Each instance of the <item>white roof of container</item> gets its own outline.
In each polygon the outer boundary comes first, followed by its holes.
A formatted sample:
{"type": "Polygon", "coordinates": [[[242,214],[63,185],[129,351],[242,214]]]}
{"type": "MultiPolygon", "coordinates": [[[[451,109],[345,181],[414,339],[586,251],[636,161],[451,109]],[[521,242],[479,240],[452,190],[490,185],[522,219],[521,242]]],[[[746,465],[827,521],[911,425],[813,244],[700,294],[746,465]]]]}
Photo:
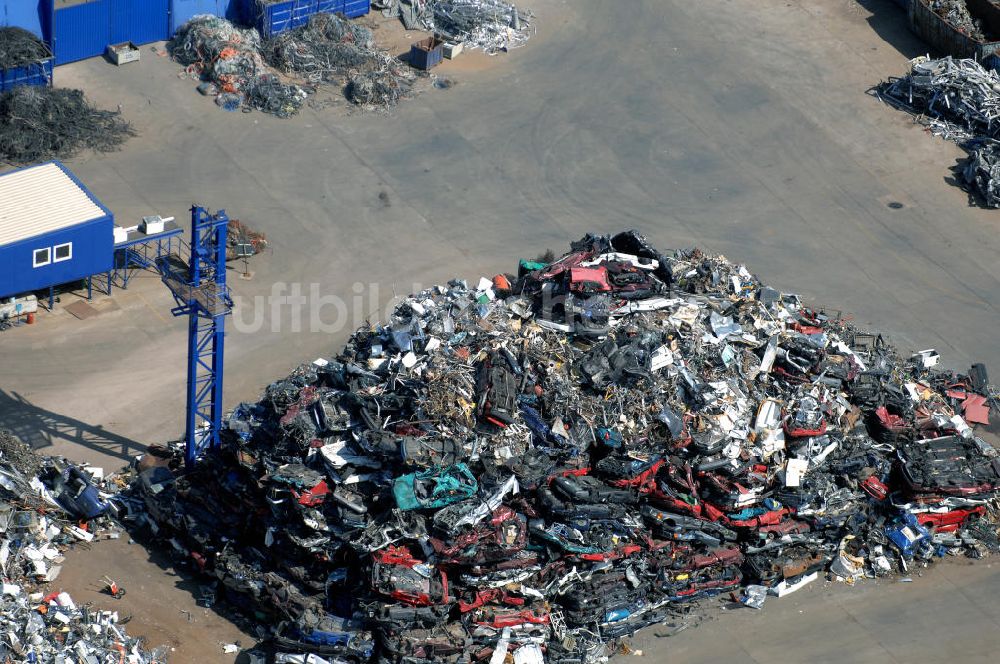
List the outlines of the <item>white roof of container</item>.
{"type": "Polygon", "coordinates": [[[0,246],[37,236],[107,216],[108,212],[56,162],[52,162],[0,175],[0,246]]]}

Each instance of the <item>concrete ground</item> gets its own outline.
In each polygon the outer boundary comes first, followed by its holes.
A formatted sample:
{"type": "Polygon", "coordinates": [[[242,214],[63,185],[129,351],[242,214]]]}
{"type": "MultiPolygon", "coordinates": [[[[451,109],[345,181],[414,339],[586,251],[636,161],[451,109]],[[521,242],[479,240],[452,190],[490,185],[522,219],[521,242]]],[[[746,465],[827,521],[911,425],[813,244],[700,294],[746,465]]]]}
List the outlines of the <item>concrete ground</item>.
{"type": "MultiPolygon", "coordinates": [[[[97,58],[57,69],[57,84],[83,88],[100,106],[121,108],[141,134],[116,154],[79,156],[68,163],[124,224],[150,213],[183,217],[192,202],[227,211],[268,236],[272,250],[251,261],[252,279],[230,278],[238,306],[227,337],[226,406],[248,399],[300,362],[334,353],[352,328],[378,313],[393,296],[459,275],[472,279],[514,267],[517,258],[556,249],[588,232],[637,227],[660,247],[698,246],[743,262],[776,287],[851,313],[861,323],[888,332],[903,352],[935,346],[954,369],[982,360],[998,371],[998,213],[969,206],[966,194],[949,182],[960,152],[865,93],[872,84],[905,71],[906,60],[927,50],[906,29],[903,13],[890,0],[755,0],[636,0],[625,2],[537,0],[538,35],[527,47],[495,59],[450,63],[436,71],[459,82],[447,91],[430,87],[386,116],[353,111],[343,100],[284,121],[259,114],[227,114],[199,95],[175,64],[144,47],[141,62],[118,69],[97,58]],[[290,293],[306,298],[298,308],[279,300],[290,293]]],[[[183,432],[185,322],[170,318],[171,298],[153,275],[142,275],[124,292],[94,301],[99,315],[80,321],[59,307],[36,324],[0,335],[0,421],[43,451],[114,468],[149,444],[176,438],[183,432]]],[[[646,656],[666,661],[929,661],[951,655],[966,661],[993,661],[999,615],[991,600],[1000,589],[997,567],[949,564],[908,582],[851,589],[811,587],[760,612],[741,611],[662,642],[647,636],[646,656]]],[[[184,584],[175,584],[137,547],[121,547],[101,557],[109,569],[121,564],[153,584],[149,602],[195,606],[184,584]]],[[[159,625],[150,637],[179,644],[174,662],[224,662],[217,643],[188,636],[185,620],[159,625]]]]}

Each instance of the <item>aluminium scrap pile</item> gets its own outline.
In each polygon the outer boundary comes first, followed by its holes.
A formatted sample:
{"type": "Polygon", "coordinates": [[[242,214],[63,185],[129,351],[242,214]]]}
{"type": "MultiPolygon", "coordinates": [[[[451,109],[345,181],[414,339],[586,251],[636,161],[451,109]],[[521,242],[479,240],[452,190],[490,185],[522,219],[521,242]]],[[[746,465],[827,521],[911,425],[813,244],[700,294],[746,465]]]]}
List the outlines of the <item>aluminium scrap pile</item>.
{"type": "Polygon", "coordinates": [[[946,555],[983,556],[1000,548],[997,529],[1000,458],[972,428],[987,422],[996,400],[982,364],[963,374],[937,370],[933,350],[901,358],[884,340],[766,286],[744,267],[694,250],[662,254],[634,231],[613,236],[586,236],[557,261],[521,263],[517,274],[433,287],[402,300],[387,324],[360,328],[335,358],[316,360],[267,387],[258,403],[239,405],[228,419],[222,448],[185,472],[180,454],[165,451],[119,496],[137,535],[148,528],[208,578],[212,591],[274,629],[276,661],[468,664],[474,662],[593,663],[613,655],[616,641],[645,626],[670,621],[683,628],[695,599],[740,591],[749,607],[793,591],[825,572],[848,581],[902,572],[946,555]]]}
{"type": "Polygon", "coordinates": [[[983,139],[969,143],[967,147],[970,156],[965,163],[962,174],[967,184],[977,192],[987,207],[992,208],[1000,208],[1000,141],[989,139],[983,139]]]}
{"type": "Polygon", "coordinates": [[[1000,74],[971,59],[953,59],[949,57],[933,60],[922,57],[912,60],[910,72],[904,77],[891,79],[877,88],[875,92],[880,99],[911,114],[934,134],[957,143],[970,154],[965,171],[966,184],[981,195],[988,207],[997,207],[997,200],[991,192],[1000,186],[993,178],[993,170],[987,167],[993,148],[991,139],[1000,139],[1000,74]],[[985,157],[981,153],[984,148],[988,152],[985,157]]]}
{"type": "Polygon", "coordinates": [[[0,570],[3,580],[0,590],[0,661],[51,663],[68,662],[138,664],[160,664],[167,661],[163,650],[147,651],[140,639],[129,636],[120,624],[117,612],[96,610],[88,606],[77,606],[68,593],[49,590],[45,585],[57,578],[63,562],[63,550],[73,543],[92,540],[101,528],[101,519],[110,507],[83,471],[58,460],[41,458],[7,432],[0,430],[0,570]]]}
{"type": "Polygon", "coordinates": [[[534,33],[534,15],[530,10],[522,9],[504,0],[380,0],[372,3],[374,8],[381,9],[384,16],[399,16],[407,30],[422,28],[455,43],[462,42],[469,48],[478,48],[491,55],[523,46],[534,33]]]}

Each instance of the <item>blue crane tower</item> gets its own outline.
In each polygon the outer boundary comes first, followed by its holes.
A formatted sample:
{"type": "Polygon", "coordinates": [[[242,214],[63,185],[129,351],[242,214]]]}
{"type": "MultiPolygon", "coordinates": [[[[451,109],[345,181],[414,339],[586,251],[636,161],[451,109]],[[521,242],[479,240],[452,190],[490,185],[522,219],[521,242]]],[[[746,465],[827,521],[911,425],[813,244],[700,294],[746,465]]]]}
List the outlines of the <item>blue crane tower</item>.
{"type": "Polygon", "coordinates": [[[232,301],[226,282],[226,258],[228,218],[223,209],[212,215],[203,208],[193,205],[190,251],[190,260],[186,264],[176,253],[161,257],[157,261],[162,280],[170,290],[177,304],[170,312],[176,317],[189,316],[186,432],[185,462],[190,467],[205,450],[219,447],[223,408],[223,377],[225,318],[232,310],[232,301]]]}

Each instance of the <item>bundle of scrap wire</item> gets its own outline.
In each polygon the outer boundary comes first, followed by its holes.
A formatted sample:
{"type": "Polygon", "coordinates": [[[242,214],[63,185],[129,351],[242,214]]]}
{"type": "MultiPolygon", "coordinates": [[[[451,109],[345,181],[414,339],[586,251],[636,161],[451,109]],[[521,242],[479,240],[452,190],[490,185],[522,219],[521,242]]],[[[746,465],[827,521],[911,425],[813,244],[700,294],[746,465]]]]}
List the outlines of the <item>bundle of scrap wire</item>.
{"type": "Polygon", "coordinates": [[[532,33],[531,21],[534,15],[528,10],[520,10],[514,5],[502,0],[429,0],[421,20],[428,30],[439,33],[451,41],[462,41],[470,48],[480,48],[489,55],[523,46],[532,33]]]}
{"type": "Polygon", "coordinates": [[[382,68],[382,54],[375,49],[374,38],[370,30],[360,25],[352,23],[335,15],[322,13],[311,16],[306,25],[279,34],[265,43],[263,49],[266,60],[273,67],[283,72],[296,74],[315,84],[341,78],[350,70],[372,71],[382,68]]]}
{"type": "Polygon", "coordinates": [[[17,27],[0,27],[0,69],[8,69],[22,66],[51,58],[52,54],[46,44],[31,32],[17,27]]]}
{"type": "Polygon", "coordinates": [[[348,99],[359,106],[388,108],[397,104],[409,92],[413,78],[402,76],[388,70],[357,73],[351,76],[345,90],[348,99]]]}
{"type": "Polygon", "coordinates": [[[262,111],[286,118],[301,109],[305,94],[298,86],[283,83],[269,71],[262,55],[260,38],[256,30],[239,28],[224,19],[208,15],[200,15],[194,17],[179,29],[169,46],[173,58],[186,66],[188,73],[215,84],[220,92],[216,102],[222,100],[221,106],[229,108],[232,95],[239,95],[244,107],[262,111]]]}
{"type": "Polygon", "coordinates": [[[130,124],[123,119],[119,112],[96,109],[89,104],[80,90],[26,86],[18,86],[0,94],[0,159],[12,163],[29,163],[54,158],[67,158],[84,149],[106,152],[115,149],[134,133],[130,124]]]}

